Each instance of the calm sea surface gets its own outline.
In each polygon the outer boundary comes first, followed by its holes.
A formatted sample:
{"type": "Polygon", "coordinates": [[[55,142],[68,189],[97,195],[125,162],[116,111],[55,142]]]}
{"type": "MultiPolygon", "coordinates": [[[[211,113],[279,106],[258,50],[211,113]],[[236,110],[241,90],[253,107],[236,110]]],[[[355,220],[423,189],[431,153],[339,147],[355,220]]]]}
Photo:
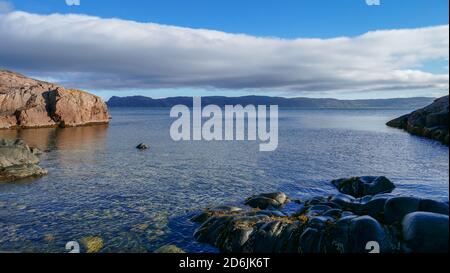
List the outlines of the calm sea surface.
{"type": "Polygon", "coordinates": [[[261,153],[257,142],[173,142],[169,135],[169,129],[173,120],[169,116],[169,109],[111,109],[113,119],[110,125],[64,129],[43,129],[15,131],[0,131],[0,138],[23,138],[31,145],[47,151],[41,158],[41,165],[49,170],[49,175],[36,181],[0,184],[0,251],[64,252],[67,241],[82,241],[84,237],[99,236],[104,240],[104,252],[148,252],[166,244],[174,244],[190,252],[217,251],[207,246],[193,242],[192,233],[195,227],[188,219],[198,209],[225,203],[237,203],[252,194],[282,190],[292,197],[303,198],[337,192],[328,182],[336,178],[365,175],[385,175],[398,186],[394,193],[448,200],[449,186],[449,149],[436,142],[413,136],[400,130],[389,128],[384,125],[390,119],[409,112],[404,110],[280,110],[279,129],[279,147],[275,152],[261,153]],[[151,150],[137,151],[134,147],[141,142],[149,143],[151,150]]]}

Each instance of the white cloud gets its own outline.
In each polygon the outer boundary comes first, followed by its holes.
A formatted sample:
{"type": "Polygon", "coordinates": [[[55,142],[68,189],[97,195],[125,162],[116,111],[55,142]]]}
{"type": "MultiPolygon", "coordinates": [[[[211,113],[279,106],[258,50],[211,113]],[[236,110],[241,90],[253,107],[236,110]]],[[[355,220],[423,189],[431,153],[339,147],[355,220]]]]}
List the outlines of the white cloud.
{"type": "Polygon", "coordinates": [[[434,74],[420,71],[421,64],[431,60],[449,59],[449,25],[412,29],[388,30],[371,32],[355,37],[340,37],[332,39],[283,39],[256,37],[240,34],[231,34],[212,30],[194,29],[113,19],[105,19],[82,15],[39,15],[22,12],[13,12],[0,16],[0,66],[41,75],[45,77],[63,77],[66,82],[85,88],[113,89],[187,87],[207,87],[231,89],[258,89],[283,90],[291,92],[349,92],[379,90],[431,89],[440,90],[448,88],[449,74],[434,74]]]}

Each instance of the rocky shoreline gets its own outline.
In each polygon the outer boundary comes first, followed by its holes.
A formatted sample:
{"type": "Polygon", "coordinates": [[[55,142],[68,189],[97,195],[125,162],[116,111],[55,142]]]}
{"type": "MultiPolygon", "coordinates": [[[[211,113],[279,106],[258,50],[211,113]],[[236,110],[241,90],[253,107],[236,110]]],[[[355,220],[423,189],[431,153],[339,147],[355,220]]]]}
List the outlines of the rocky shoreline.
{"type": "Polygon", "coordinates": [[[200,224],[194,234],[196,240],[219,248],[223,252],[230,253],[367,253],[372,247],[379,248],[380,253],[423,253],[448,252],[449,214],[449,203],[408,196],[399,196],[391,193],[396,186],[385,177],[356,177],[348,179],[339,179],[331,182],[341,192],[334,195],[314,197],[308,200],[291,200],[283,193],[262,194],[250,197],[245,201],[243,206],[223,206],[207,209],[191,219],[200,224]]]}
{"type": "Polygon", "coordinates": [[[398,118],[388,122],[387,125],[391,127],[402,129],[412,134],[436,140],[447,146],[449,145],[449,129],[448,125],[449,105],[449,95],[436,100],[430,105],[424,108],[398,118]]]}
{"type": "Polygon", "coordinates": [[[20,139],[14,140],[8,140],[0,139],[0,182],[12,182],[20,179],[41,177],[47,174],[47,170],[43,169],[38,165],[40,161],[38,156],[42,152],[36,148],[31,148],[20,139]]]}

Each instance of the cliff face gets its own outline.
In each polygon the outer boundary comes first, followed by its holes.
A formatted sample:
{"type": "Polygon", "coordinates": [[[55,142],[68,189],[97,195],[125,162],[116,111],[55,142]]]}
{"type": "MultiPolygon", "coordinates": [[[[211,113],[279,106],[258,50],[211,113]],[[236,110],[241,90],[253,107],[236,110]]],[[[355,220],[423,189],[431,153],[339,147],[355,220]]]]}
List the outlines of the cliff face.
{"type": "Polygon", "coordinates": [[[93,124],[101,124],[109,122],[109,116],[107,106],[99,97],[82,91],[67,89],[54,84],[32,79],[10,71],[0,70],[0,129],[23,128],[48,127],[69,127],[93,124]]]}
{"type": "Polygon", "coordinates": [[[388,126],[403,129],[412,134],[421,136],[437,140],[448,146],[449,142],[449,126],[448,122],[449,108],[449,95],[436,100],[434,103],[426,107],[393,120],[387,123],[388,126]]]}

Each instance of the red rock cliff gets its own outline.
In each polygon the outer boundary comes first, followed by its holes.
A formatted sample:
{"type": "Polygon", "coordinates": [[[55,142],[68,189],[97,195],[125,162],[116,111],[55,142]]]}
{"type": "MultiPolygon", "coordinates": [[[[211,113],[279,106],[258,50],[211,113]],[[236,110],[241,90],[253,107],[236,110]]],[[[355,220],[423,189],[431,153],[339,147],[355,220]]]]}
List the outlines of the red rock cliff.
{"type": "Polygon", "coordinates": [[[100,97],[81,91],[66,89],[60,86],[54,84],[32,79],[16,73],[4,70],[0,70],[0,129],[23,128],[48,127],[56,126],[65,127],[69,127],[93,124],[103,124],[109,122],[109,116],[107,107],[100,97]]]}

